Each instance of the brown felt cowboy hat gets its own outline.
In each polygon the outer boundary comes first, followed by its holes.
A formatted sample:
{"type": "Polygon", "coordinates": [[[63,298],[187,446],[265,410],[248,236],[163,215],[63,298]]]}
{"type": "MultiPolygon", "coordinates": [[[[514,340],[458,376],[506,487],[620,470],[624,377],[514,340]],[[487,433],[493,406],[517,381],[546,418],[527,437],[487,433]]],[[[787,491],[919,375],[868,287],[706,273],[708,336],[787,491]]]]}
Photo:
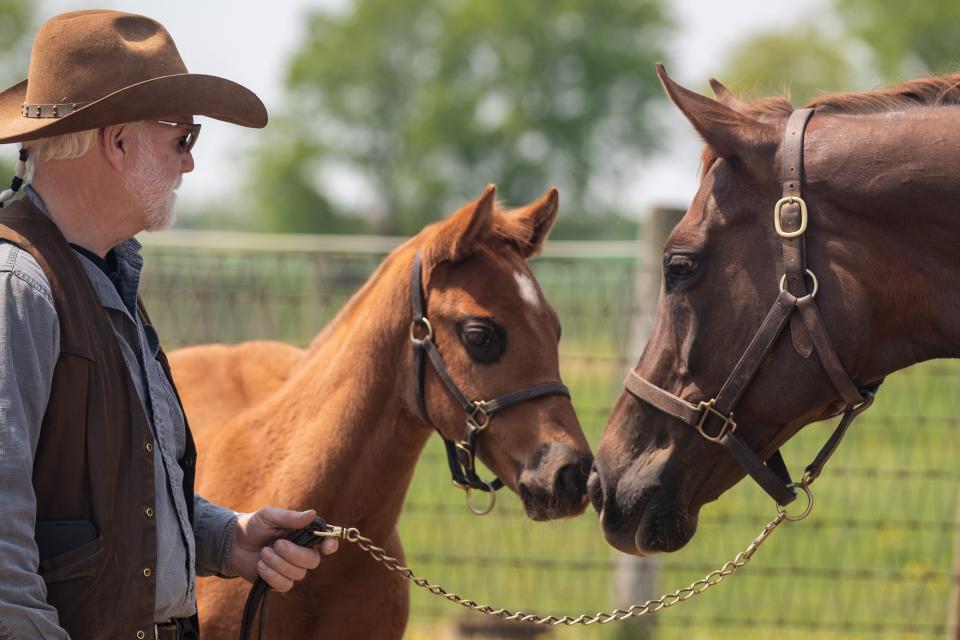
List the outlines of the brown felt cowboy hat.
{"type": "Polygon", "coordinates": [[[147,17],[110,10],[90,10],[60,14],[43,24],[35,37],[27,79],[0,93],[0,143],[19,142],[102,127],[113,124],[181,115],[202,115],[248,127],[261,128],[267,124],[267,110],[254,93],[237,83],[214,76],[188,73],[171,36],[161,24],[147,17]]]}

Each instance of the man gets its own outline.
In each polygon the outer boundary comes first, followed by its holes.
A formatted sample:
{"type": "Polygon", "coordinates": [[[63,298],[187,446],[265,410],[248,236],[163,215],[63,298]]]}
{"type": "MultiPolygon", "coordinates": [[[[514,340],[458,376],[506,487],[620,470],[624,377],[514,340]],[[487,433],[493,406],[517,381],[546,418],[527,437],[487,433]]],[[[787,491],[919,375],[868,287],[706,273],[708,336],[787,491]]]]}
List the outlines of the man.
{"type": "MultiPolygon", "coordinates": [[[[199,575],[262,577],[275,589],[287,590],[320,562],[320,553],[278,538],[311,522],[316,514],[268,507],[240,515],[193,495],[195,450],[160,344],[137,295],[142,261],[134,233],[167,228],[173,223],[175,190],[194,164],[191,152],[200,128],[192,116],[203,115],[249,127],[265,127],[266,111],[254,93],[225,79],[188,73],[167,31],[147,17],[111,11],[82,11],[55,16],[41,27],[33,44],[28,79],[0,94],[0,143],[21,142],[21,161],[13,186],[0,199],[0,287],[0,639],[55,638],[196,638],[195,577],[199,575]],[[33,180],[20,200],[10,198],[23,183],[25,159],[33,180]]],[[[321,551],[332,554],[337,541],[327,540],[321,551]]]]}

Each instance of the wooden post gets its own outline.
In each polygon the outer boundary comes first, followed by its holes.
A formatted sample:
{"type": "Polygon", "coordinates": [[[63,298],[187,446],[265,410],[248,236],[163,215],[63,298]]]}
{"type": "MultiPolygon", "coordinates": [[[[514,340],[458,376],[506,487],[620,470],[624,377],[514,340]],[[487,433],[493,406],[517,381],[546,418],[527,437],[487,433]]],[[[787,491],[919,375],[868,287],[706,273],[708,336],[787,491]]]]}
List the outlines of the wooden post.
{"type": "MultiPolygon", "coordinates": [[[[667,237],[686,212],[681,209],[666,207],[654,207],[650,212],[638,239],[638,254],[634,282],[633,318],[626,356],[630,366],[635,365],[651,332],[662,280],[662,253],[667,237]]],[[[625,607],[659,597],[658,584],[661,560],[659,556],[640,557],[614,552],[616,559],[614,582],[614,600],[616,607],[625,607]]],[[[655,617],[650,616],[637,619],[618,627],[617,638],[625,640],[651,640],[654,636],[655,617]]]]}
{"type": "Polygon", "coordinates": [[[948,602],[947,636],[948,640],[960,640],[960,499],[958,499],[954,519],[955,525],[951,587],[948,602]]]}

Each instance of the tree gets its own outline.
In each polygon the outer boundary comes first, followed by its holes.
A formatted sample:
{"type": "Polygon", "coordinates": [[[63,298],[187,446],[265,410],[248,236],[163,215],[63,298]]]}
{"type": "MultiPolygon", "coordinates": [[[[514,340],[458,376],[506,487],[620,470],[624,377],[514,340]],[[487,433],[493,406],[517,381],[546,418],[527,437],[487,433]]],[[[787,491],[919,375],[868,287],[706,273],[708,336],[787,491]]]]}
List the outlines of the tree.
{"type": "Polygon", "coordinates": [[[4,59],[4,64],[0,68],[0,86],[4,88],[26,77],[27,65],[29,57],[29,49],[35,29],[34,10],[35,4],[21,0],[0,0],[0,59],[4,59]]]}
{"type": "Polygon", "coordinates": [[[926,0],[908,5],[890,0],[836,0],[838,12],[850,34],[862,40],[873,52],[877,68],[885,80],[892,82],[915,77],[923,73],[943,73],[957,71],[960,55],[956,45],[960,40],[960,5],[954,0],[926,0]]]}
{"type": "Polygon", "coordinates": [[[848,59],[849,53],[843,41],[825,35],[812,24],[788,30],[763,33],[747,39],[734,48],[718,76],[733,91],[745,99],[773,95],[788,95],[795,104],[803,104],[816,95],[826,92],[848,90],[859,85],[848,59]]]}
{"type": "MultiPolygon", "coordinates": [[[[579,215],[612,213],[590,203],[592,184],[627,154],[637,155],[653,147],[655,132],[645,115],[648,104],[663,95],[652,68],[671,25],[659,0],[431,0],[358,0],[345,12],[316,11],[307,18],[306,40],[293,57],[288,73],[287,130],[282,139],[273,136],[259,163],[261,175],[272,175],[283,165],[303,178],[282,206],[301,208],[315,206],[325,165],[350,171],[374,198],[374,229],[390,233],[411,233],[480,192],[487,182],[497,182],[500,194],[516,204],[539,196],[550,184],[560,187],[564,210],[579,215]]],[[[336,205],[333,220],[345,218],[344,205],[336,205]]],[[[274,205],[277,215],[293,218],[297,213],[281,211],[274,205]]]]}
{"type": "MultiPolygon", "coordinates": [[[[20,0],[0,0],[0,60],[5,61],[0,67],[0,91],[26,77],[29,57],[29,50],[35,28],[34,4],[20,0]]],[[[11,147],[4,147],[7,151],[0,156],[0,190],[8,188],[17,154],[8,152],[11,147]]]]}

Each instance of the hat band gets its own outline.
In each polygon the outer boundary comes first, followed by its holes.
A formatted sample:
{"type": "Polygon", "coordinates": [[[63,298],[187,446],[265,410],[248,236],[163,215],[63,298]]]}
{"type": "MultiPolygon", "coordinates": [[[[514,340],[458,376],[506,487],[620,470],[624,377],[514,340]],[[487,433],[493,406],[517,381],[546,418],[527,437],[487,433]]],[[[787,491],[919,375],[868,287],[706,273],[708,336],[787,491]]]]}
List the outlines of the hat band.
{"type": "Polygon", "coordinates": [[[89,104],[89,102],[79,102],[75,103],[45,104],[23,104],[21,108],[21,116],[29,118],[59,118],[70,114],[89,104]]]}

